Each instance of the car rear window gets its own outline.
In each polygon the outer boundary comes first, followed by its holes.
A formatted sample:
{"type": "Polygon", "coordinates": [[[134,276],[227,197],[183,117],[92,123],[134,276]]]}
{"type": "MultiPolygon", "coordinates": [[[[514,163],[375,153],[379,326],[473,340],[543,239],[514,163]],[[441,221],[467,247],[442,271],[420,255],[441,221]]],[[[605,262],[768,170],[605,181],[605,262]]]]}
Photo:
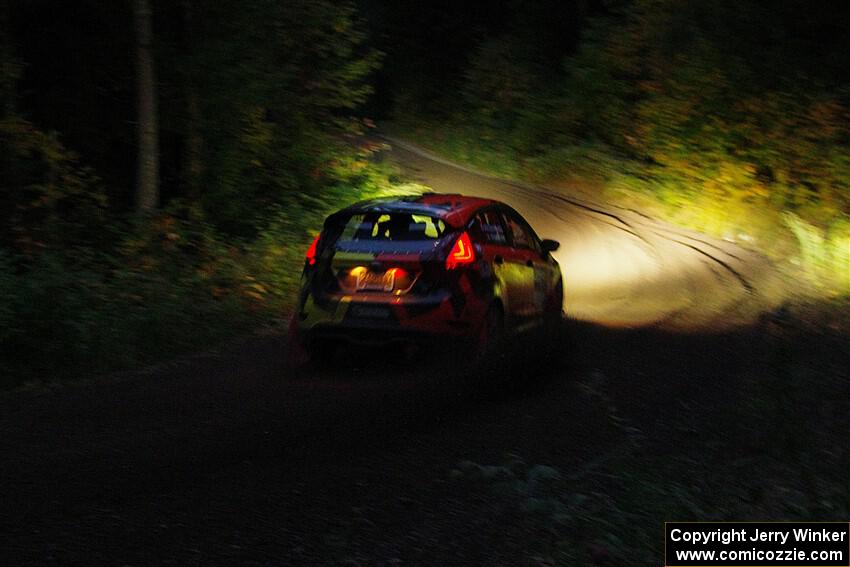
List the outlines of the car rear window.
{"type": "Polygon", "coordinates": [[[348,242],[367,241],[376,242],[385,241],[406,242],[429,241],[439,239],[444,233],[446,229],[445,223],[440,219],[427,216],[408,213],[365,213],[351,216],[346,222],[338,242],[348,242]]]}

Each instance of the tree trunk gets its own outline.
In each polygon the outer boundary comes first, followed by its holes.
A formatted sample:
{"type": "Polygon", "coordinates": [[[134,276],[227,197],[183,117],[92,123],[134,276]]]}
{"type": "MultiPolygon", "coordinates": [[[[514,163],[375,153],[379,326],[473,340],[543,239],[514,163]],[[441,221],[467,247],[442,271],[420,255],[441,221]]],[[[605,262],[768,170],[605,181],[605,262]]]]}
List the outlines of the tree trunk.
{"type": "Polygon", "coordinates": [[[152,15],[148,0],[134,0],[134,15],[136,35],[138,112],[138,171],[135,203],[137,212],[146,212],[156,209],[159,201],[159,161],[157,103],[157,96],[152,49],[152,15]]]}
{"type": "Polygon", "coordinates": [[[193,76],[193,56],[195,47],[194,18],[192,0],[183,0],[183,4],[185,23],[184,48],[185,60],[191,62],[184,71],[184,83],[186,106],[185,146],[184,147],[185,163],[183,175],[187,198],[192,205],[196,205],[201,195],[200,186],[204,168],[203,159],[203,146],[204,142],[201,132],[201,111],[200,102],[193,76]]]}
{"type": "Polygon", "coordinates": [[[7,0],[0,0],[0,118],[10,117],[14,114],[15,106],[15,92],[18,73],[12,52],[10,35],[11,31],[9,23],[9,5],[7,0]]]}

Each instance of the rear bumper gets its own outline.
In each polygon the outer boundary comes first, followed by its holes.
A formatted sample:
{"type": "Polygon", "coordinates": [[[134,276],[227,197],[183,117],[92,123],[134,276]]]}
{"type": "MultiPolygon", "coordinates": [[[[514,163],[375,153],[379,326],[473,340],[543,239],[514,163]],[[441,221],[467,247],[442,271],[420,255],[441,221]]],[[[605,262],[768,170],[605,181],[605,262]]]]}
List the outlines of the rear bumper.
{"type": "Polygon", "coordinates": [[[299,334],[307,342],[326,339],[338,340],[359,344],[426,343],[451,343],[461,339],[477,336],[484,312],[484,302],[470,296],[456,296],[445,291],[424,297],[364,295],[330,295],[317,299],[308,295],[296,316],[299,334]]]}
{"type": "Polygon", "coordinates": [[[326,342],[331,343],[346,343],[352,345],[367,347],[377,346],[384,347],[405,347],[409,345],[426,346],[430,348],[443,348],[467,340],[463,337],[446,337],[438,334],[400,329],[389,330],[364,327],[360,328],[347,326],[317,326],[309,332],[303,334],[305,343],[309,346],[326,342]]]}

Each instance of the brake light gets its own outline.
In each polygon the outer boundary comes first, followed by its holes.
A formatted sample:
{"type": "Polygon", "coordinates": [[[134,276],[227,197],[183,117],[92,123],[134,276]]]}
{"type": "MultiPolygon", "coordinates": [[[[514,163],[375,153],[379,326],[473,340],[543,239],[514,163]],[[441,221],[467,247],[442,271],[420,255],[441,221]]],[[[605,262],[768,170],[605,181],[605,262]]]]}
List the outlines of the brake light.
{"type": "Polygon", "coordinates": [[[319,241],[320,235],[317,235],[308,249],[305,255],[306,261],[309,266],[315,265],[316,261],[317,246],[319,241]]]}
{"type": "Polygon", "coordinates": [[[468,233],[464,232],[458,238],[455,242],[450,252],[446,261],[446,269],[453,269],[463,265],[469,264],[475,261],[475,253],[470,239],[468,233]]]}

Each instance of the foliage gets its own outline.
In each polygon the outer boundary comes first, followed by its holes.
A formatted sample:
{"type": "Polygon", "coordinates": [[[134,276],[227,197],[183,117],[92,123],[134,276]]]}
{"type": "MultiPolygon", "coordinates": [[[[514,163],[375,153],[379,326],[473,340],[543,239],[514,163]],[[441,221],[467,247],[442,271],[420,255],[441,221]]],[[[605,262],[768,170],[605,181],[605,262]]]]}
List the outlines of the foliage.
{"type": "Polygon", "coordinates": [[[97,239],[98,226],[105,217],[106,197],[98,180],[91,170],[80,165],[77,156],[65,148],[55,134],[44,133],[27,121],[13,116],[0,121],[0,144],[4,149],[0,165],[0,245],[31,253],[37,249],[59,245],[66,242],[83,244],[97,239]]]}
{"type": "Polygon", "coordinates": [[[263,212],[289,206],[299,193],[319,191],[328,180],[328,163],[347,150],[341,137],[360,131],[360,123],[351,116],[352,110],[363,103],[372,90],[368,78],[379,62],[378,53],[363,46],[365,38],[351,4],[326,1],[302,0],[284,3],[265,0],[247,5],[241,2],[199,3],[193,8],[194,41],[172,80],[188,80],[198,101],[195,117],[178,108],[173,111],[183,120],[185,129],[196,129],[203,141],[200,160],[204,165],[199,184],[204,188],[200,199],[212,223],[233,234],[247,235],[255,233],[257,223],[267,220],[263,212]]]}
{"type": "Polygon", "coordinates": [[[6,328],[0,343],[4,388],[23,380],[56,380],[138,364],[214,340],[245,327],[250,320],[250,299],[244,296],[247,275],[237,250],[216,239],[208,229],[179,221],[165,213],[148,226],[119,221],[103,227],[116,244],[107,250],[78,246],[72,255],[66,251],[47,250],[30,259],[25,256],[7,257],[2,269],[4,282],[8,283],[2,306],[13,324],[6,328]]]}
{"type": "MultiPolygon", "coordinates": [[[[576,50],[564,58],[561,69],[542,66],[535,50],[516,43],[524,32],[516,30],[481,42],[466,64],[463,105],[444,121],[411,117],[399,121],[400,126],[419,123],[422,130],[449,130],[422,136],[425,143],[453,157],[503,175],[518,175],[539,183],[574,178],[604,183],[608,197],[627,202],[641,201],[652,212],[680,224],[732,239],[741,235],[782,259],[799,242],[787,228],[787,211],[824,234],[839,234],[842,220],[850,211],[850,57],[838,55],[850,52],[846,7],[837,13],[824,2],[805,5],[791,1],[768,4],[758,2],[635,0],[609,4],[610,10],[587,25],[576,50]]],[[[842,264],[829,261],[810,273],[814,279],[835,278],[842,264]]],[[[838,257],[825,249],[817,253],[838,257]]],[[[807,269],[816,263],[804,261],[807,269]]]]}
{"type": "Polygon", "coordinates": [[[535,67],[527,45],[517,38],[507,37],[484,41],[471,56],[464,78],[464,101],[469,105],[479,110],[477,117],[481,126],[492,128],[504,125],[511,125],[520,117],[523,104],[529,99],[535,77],[535,67]]]}
{"type": "Polygon", "coordinates": [[[850,220],[846,215],[836,219],[824,230],[803,220],[792,212],[785,212],[784,219],[799,243],[799,255],[793,259],[801,268],[804,274],[812,279],[812,284],[820,286],[830,293],[850,293],[850,220]]]}
{"type": "Polygon", "coordinates": [[[305,250],[329,210],[380,193],[411,189],[392,182],[390,169],[371,163],[371,148],[359,148],[356,141],[364,125],[355,114],[372,90],[368,78],[379,62],[379,54],[365,45],[365,35],[352,4],[317,0],[200,3],[152,1],[156,59],[160,86],[163,210],[137,217],[130,214],[132,176],[115,170],[133,170],[134,147],[115,142],[133,138],[132,107],[124,96],[132,74],[132,46],[116,37],[130,29],[129,5],[82,2],[69,13],[46,2],[10,2],[11,19],[0,21],[4,33],[0,53],[0,102],[0,276],[0,388],[28,381],[57,380],[141,364],[200,346],[285,317],[294,302],[305,250]],[[25,32],[33,19],[50,28],[53,47],[65,45],[74,52],[67,69],[48,78],[50,63],[25,32]],[[22,64],[5,41],[12,36],[12,46],[35,61],[22,64]],[[72,89],[77,70],[94,83],[72,89]],[[82,39],[73,27],[83,20],[92,32],[82,39]],[[18,107],[17,90],[35,93],[18,107]],[[99,43],[110,44],[112,51],[98,50],[99,43]],[[53,107],[66,110],[58,119],[53,107]],[[68,132],[51,131],[53,124],[68,132]]]}
{"type": "Polygon", "coordinates": [[[147,219],[113,219],[98,228],[109,245],[75,245],[72,255],[67,249],[48,248],[35,254],[0,252],[0,372],[4,377],[1,388],[27,381],[61,380],[89,373],[134,366],[202,346],[264,324],[278,324],[293,307],[305,251],[326,214],[345,203],[383,194],[418,191],[422,188],[392,182],[390,169],[370,164],[367,153],[336,164],[335,181],[318,196],[303,195],[290,209],[278,209],[256,237],[239,239],[222,233],[186,203],[175,202],[167,209],[147,219]]]}

